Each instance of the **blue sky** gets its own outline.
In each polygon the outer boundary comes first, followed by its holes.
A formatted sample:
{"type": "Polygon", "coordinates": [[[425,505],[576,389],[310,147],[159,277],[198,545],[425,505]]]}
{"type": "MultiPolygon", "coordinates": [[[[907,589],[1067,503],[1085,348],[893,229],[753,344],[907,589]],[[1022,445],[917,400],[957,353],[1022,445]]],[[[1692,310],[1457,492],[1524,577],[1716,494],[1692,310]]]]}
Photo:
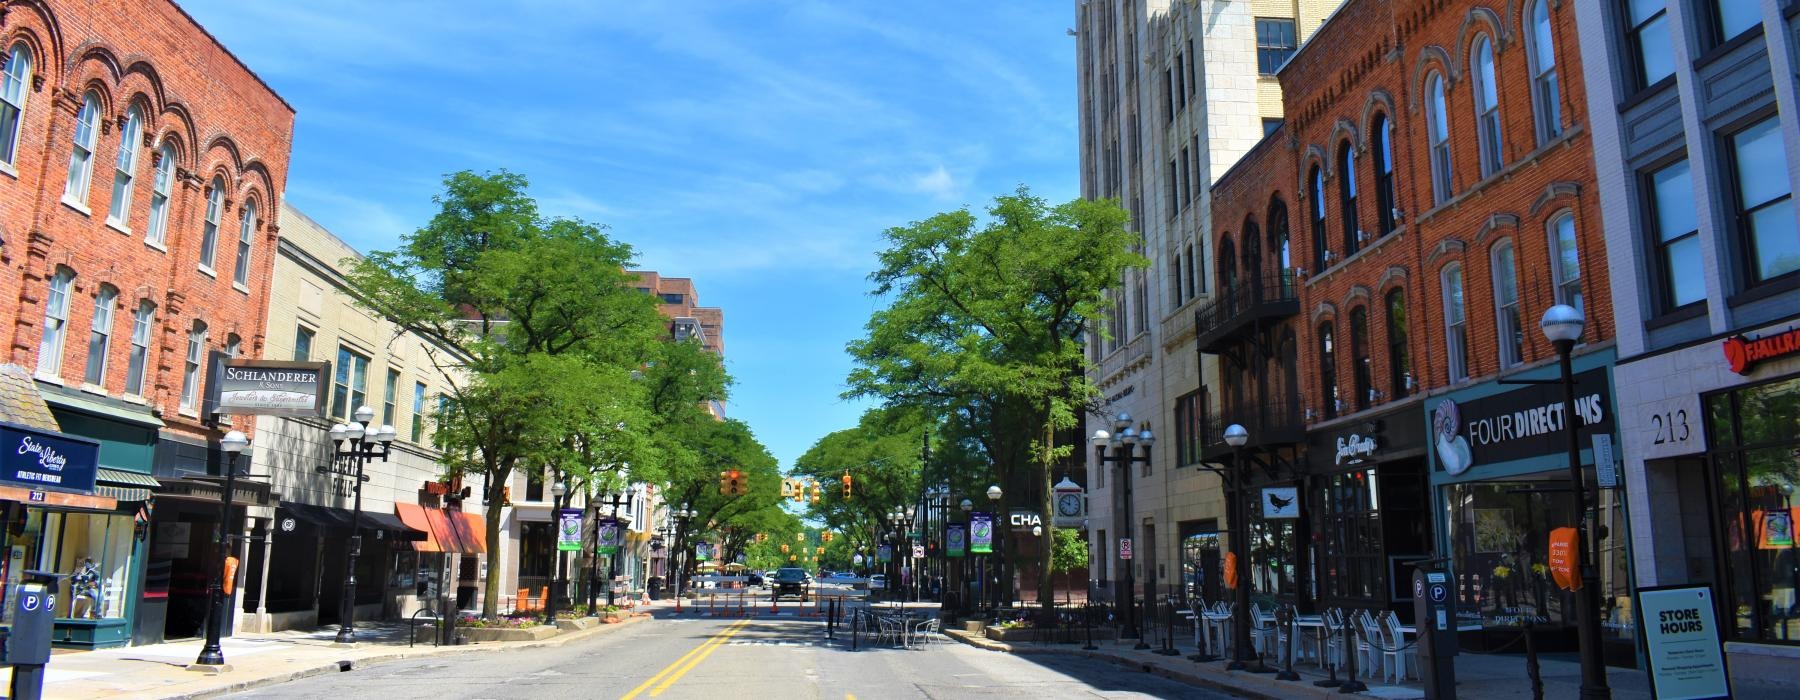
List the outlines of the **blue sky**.
{"type": "Polygon", "coordinates": [[[966,205],[976,207],[1021,183],[1058,202],[1078,193],[1077,123],[1071,10],[1066,2],[703,0],[696,2],[426,2],[181,0],[183,6],[298,110],[286,198],[362,251],[388,248],[428,218],[443,173],[506,168],[528,175],[543,212],[602,222],[640,251],[642,267],[694,279],[702,303],[724,307],[727,366],[736,379],[729,415],[747,421],[786,467],[824,433],[853,425],[868,403],[839,400],[850,364],[843,350],[878,304],[866,293],[881,230],[966,205]]]}

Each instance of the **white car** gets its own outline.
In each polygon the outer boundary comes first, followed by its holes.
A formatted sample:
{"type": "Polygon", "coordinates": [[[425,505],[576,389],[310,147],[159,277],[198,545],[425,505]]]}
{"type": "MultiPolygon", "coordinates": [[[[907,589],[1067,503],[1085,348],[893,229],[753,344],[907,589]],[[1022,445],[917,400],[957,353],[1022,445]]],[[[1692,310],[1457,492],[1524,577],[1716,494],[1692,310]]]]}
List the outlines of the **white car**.
{"type": "Polygon", "coordinates": [[[876,574],[869,577],[869,588],[872,590],[882,590],[886,588],[886,576],[883,574],[876,574]]]}

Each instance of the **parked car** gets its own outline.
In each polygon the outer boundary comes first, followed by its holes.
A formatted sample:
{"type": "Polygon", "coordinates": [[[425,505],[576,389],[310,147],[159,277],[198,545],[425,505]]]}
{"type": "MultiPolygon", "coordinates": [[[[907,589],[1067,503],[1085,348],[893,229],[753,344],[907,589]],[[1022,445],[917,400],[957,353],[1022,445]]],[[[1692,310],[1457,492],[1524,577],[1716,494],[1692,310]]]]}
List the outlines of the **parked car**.
{"type": "Polygon", "coordinates": [[[747,572],[746,577],[745,586],[760,586],[764,585],[764,577],[762,572],[747,572]]]}
{"type": "Polygon", "coordinates": [[[886,587],[886,576],[883,574],[875,574],[870,576],[868,585],[870,590],[884,590],[886,587]]]}
{"type": "Polygon", "coordinates": [[[797,596],[804,602],[807,598],[812,580],[810,575],[802,568],[784,567],[776,571],[769,584],[773,599],[778,600],[784,596],[797,596]]]}

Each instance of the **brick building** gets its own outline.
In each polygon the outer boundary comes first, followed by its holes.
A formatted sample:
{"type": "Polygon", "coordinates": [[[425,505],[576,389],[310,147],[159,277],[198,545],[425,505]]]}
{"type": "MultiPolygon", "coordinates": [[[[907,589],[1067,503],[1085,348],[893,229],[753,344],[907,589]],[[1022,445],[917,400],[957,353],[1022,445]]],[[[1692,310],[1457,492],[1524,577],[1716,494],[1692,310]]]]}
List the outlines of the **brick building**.
{"type": "MultiPolygon", "coordinates": [[[[102,646],[196,634],[204,614],[205,580],[214,560],[208,534],[217,526],[218,486],[184,477],[219,473],[218,427],[204,414],[206,369],[215,353],[260,356],[277,229],[274,224],[286,178],[295,111],[172,1],[100,0],[78,3],[21,0],[0,4],[0,49],[6,65],[0,79],[0,258],[13,274],[0,275],[0,316],[6,320],[7,360],[31,369],[63,432],[99,441],[100,490],[113,495],[114,508],[31,513],[23,538],[27,567],[71,573],[82,558],[94,558],[103,578],[95,615],[59,610],[58,641],[77,645],[102,646]],[[154,519],[133,539],[134,511],[154,519]],[[153,516],[148,505],[151,487],[157,489],[153,516]]],[[[267,506],[267,487],[242,489],[248,505],[267,506]]]]}
{"type": "MultiPolygon", "coordinates": [[[[1548,647],[1573,647],[1573,599],[1542,585],[1548,529],[1568,524],[1567,469],[1559,386],[1508,386],[1499,380],[1555,378],[1556,353],[1534,323],[1553,303],[1581,307],[1588,324],[1574,358],[1584,435],[1612,433],[1613,317],[1572,3],[1403,0],[1350,0],[1296,54],[1279,73],[1287,121],[1218,181],[1212,193],[1216,296],[1200,306],[1194,323],[1201,353],[1220,358],[1220,381],[1209,388],[1218,411],[1201,422],[1199,460],[1232,464],[1222,429],[1233,422],[1247,427],[1252,590],[1307,607],[1389,608],[1410,619],[1411,561],[1444,556],[1453,572],[1469,648],[1497,645],[1534,619],[1548,647]]],[[[1610,662],[1634,663],[1622,500],[1602,490],[1601,570],[1610,662]]]]}

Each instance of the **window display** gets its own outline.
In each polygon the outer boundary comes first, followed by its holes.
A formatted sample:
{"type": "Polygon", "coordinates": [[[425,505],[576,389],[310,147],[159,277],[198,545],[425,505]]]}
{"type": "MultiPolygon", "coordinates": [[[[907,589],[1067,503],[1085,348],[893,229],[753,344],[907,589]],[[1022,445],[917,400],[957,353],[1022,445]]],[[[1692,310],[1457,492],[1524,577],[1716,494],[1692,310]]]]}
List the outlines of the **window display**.
{"type": "Polygon", "coordinates": [[[54,610],[56,617],[80,619],[123,618],[126,611],[125,591],[128,585],[134,539],[134,522],[130,515],[94,512],[32,511],[26,532],[14,542],[27,547],[30,568],[62,574],[54,610]]]}
{"type": "Polygon", "coordinates": [[[1714,451],[1712,461],[1717,491],[1715,509],[1720,525],[1726,583],[1720,596],[1725,607],[1724,629],[1732,638],[1769,643],[1800,643],[1800,601],[1795,598],[1800,585],[1800,550],[1796,549],[1792,523],[1799,513],[1793,493],[1800,482],[1800,444],[1794,436],[1800,433],[1800,378],[1792,378],[1706,397],[1707,425],[1714,451]]]}

